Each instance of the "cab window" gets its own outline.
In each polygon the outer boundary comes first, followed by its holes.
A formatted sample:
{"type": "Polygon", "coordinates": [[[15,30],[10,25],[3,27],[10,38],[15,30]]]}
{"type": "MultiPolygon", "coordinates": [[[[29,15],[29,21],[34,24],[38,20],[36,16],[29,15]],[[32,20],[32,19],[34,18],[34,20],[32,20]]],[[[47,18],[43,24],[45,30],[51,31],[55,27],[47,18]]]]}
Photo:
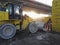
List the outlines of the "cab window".
{"type": "Polygon", "coordinates": [[[12,12],[12,6],[10,5],[9,4],[6,8],[6,12],[8,12],[11,16],[12,12]]]}
{"type": "Polygon", "coordinates": [[[14,6],[14,13],[15,15],[19,15],[19,6],[15,5],[14,6]]]}

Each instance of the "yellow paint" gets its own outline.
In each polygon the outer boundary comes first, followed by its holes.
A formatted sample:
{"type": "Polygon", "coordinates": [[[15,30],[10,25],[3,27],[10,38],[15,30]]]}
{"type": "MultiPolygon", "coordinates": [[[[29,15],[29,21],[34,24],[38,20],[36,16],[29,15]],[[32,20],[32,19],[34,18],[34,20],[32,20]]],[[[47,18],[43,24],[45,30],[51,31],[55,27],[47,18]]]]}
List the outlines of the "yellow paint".
{"type": "Polygon", "coordinates": [[[25,15],[23,18],[23,22],[22,27],[23,30],[27,28],[28,24],[33,21],[29,16],[25,15]]]}
{"type": "Polygon", "coordinates": [[[52,31],[60,32],[60,0],[53,0],[52,12],[52,31]]]}
{"type": "Polygon", "coordinates": [[[23,22],[22,28],[23,30],[26,29],[29,23],[28,20],[24,19],[23,22]]]}
{"type": "Polygon", "coordinates": [[[9,17],[7,12],[1,11],[0,12],[0,21],[3,20],[9,20],[9,17]]]}

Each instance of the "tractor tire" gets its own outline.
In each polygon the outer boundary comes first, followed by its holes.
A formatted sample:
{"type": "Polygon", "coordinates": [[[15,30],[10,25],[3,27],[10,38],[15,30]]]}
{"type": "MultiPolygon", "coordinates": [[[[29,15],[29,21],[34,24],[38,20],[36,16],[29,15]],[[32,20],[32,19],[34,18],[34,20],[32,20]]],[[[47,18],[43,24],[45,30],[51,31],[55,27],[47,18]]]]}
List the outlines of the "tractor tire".
{"type": "Polygon", "coordinates": [[[14,25],[10,24],[6,24],[2,25],[0,30],[1,32],[1,38],[5,39],[9,39],[13,37],[16,33],[16,27],[14,25]]]}
{"type": "Polygon", "coordinates": [[[39,30],[38,29],[37,25],[33,22],[29,24],[29,30],[31,33],[35,33],[39,30]]]}

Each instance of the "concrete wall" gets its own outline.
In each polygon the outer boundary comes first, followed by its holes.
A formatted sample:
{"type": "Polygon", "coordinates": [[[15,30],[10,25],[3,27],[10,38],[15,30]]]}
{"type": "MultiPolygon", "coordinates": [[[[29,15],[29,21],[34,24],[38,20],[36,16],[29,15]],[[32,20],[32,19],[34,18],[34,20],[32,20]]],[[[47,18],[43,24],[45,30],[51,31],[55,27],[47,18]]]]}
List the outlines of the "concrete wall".
{"type": "Polygon", "coordinates": [[[40,13],[44,13],[48,14],[48,12],[44,10],[35,8],[28,7],[24,6],[23,11],[27,11],[28,12],[33,11],[39,14],[40,13]]]}

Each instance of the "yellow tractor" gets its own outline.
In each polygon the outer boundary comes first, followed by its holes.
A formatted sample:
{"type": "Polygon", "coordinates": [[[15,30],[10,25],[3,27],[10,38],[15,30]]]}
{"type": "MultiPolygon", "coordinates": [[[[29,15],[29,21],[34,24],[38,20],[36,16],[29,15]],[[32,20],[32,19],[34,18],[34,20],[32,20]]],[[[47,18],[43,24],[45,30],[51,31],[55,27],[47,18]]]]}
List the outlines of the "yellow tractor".
{"type": "Polygon", "coordinates": [[[4,39],[9,39],[13,37],[16,33],[17,30],[22,31],[26,29],[28,26],[28,30],[32,33],[38,32],[36,31],[39,29],[35,29],[36,27],[32,25],[34,24],[30,22],[32,22],[32,18],[30,21],[30,18],[27,16],[23,17],[22,12],[22,7],[19,5],[11,3],[7,3],[3,8],[1,4],[0,7],[0,37],[4,39]]]}

